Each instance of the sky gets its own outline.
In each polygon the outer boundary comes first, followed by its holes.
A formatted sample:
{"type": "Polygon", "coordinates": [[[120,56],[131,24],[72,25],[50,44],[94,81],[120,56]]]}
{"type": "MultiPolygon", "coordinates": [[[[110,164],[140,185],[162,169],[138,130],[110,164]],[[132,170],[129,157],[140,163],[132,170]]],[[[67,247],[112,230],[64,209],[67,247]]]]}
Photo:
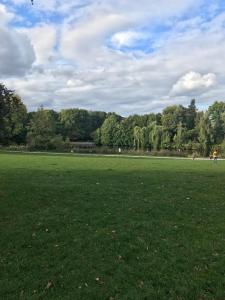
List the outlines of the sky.
{"type": "Polygon", "coordinates": [[[18,93],[31,112],[41,106],[59,111],[65,108],[80,108],[118,113],[125,116],[138,113],[142,114],[160,111],[167,106],[177,104],[188,105],[191,99],[195,98],[199,109],[204,109],[215,101],[225,101],[225,0],[88,0],[34,0],[34,5],[28,0],[0,0],[0,81],[18,93]]]}

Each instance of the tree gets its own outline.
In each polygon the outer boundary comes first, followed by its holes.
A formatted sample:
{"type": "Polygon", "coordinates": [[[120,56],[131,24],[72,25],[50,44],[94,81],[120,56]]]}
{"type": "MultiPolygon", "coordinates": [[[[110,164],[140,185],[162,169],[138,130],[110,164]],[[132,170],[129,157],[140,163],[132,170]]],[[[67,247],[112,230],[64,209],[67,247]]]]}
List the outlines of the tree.
{"type": "Polygon", "coordinates": [[[177,128],[179,123],[180,123],[185,126],[185,109],[183,106],[179,105],[180,106],[175,105],[174,106],[170,106],[163,110],[162,119],[163,132],[162,141],[162,147],[166,149],[170,149],[172,148],[172,144],[174,140],[174,137],[177,133],[177,128]]]}
{"type": "Polygon", "coordinates": [[[166,149],[171,150],[172,145],[171,144],[171,137],[170,133],[166,130],[163,130],[161,140],[161,147],[162,149],[166,149]]]}
{"type": "Polygon", "coordinates": [[[142,131],[141,127],[137,126],[135,126],[134,129],[134,145],[135,149],[139,150],[141,146],[142,136],[142,131]]]}
{"type": "Polygon", "coordinates": [[[161,113],[153,114],[155,113],[151,113],[147,115],[148,117],[147,124],[148,128],[152,123],[156,123],[156,125],[161,125],[161,121],[162,115],[161,113]]]}
{"type": "Polygon", "coordinates": [[[119,122],[118,117],[115,115],[113,114],[106,118],[101,128],[101,141],[102,145],[113,147],[115,144],[117,128],[117,126],[119,122]]]}
{"type": "Polygon", "coordinates": [[[176,149],[181,149],[183,146],[186,140],[186,130],[187,132],[186,128],[183,127],[181,121],[178,125],[177,130],[177,132],[174,137],[174,144],[176,149]]]}
{"type": "Polygon", "coordinates": [[[134,148],[138,150],[143,149],[148,149],[157,151],[161,149],[181,149],[194,150],[206,156],[210,153],[211,148],[217,146],[224,150],[225,136],[225,102],[216,102],[207,109],[206,113],[197,111],[195,100],[192,100],[187,108],[180,105],[175,105],[164,108],[163,113],[153,113],[142,115],[134,115],[124,118],[114,113],[109,113],[94,111],[89,111],[82,109],[65,109],[58,113],[52,110],[46,110],[42,108],[35,112],[27,112],[26,108],[19,96],[12,91],[8,89],[2,84],[0,84],[0,144],[5,145],[26,143],[33,148],[46,150],[67,147],[69,147],[71,141],[75,141],[79,140],[86,141],[92,139],[98,145],[104,145],[112,147],[134,148]]]}
{"type": "Polygon", "coordinates": [[[180,106],[175,105],[174,106],[170,106],[166,108],[163,110],[162,119],[162,125],[166,131],[167,130],[170,134],[172,136],[174,136],[176,132],[178,124],[181,122],[183,124],[185,124],[185,109],[183,106],[179,105],[180,106]]]}
{"type": "Polygon", "coordinates": [[[122,120],[121,123],[124,129],[125,135],[124,139],[124,143],[125,147],[129,148],[133,148],[134,146],[134,127],[132,118],[129,117],[122,120]]]}
{"type": "Polygon", "coordinates": [[[72,141],[80,140],[84,140],[88,138],[88,132],[87,128],[89,127],[89,116],[87,111],[86,110],[74,109],[66,109],[68,110],[63,110],[60,112],[60,116],[59,116],[62,127],[62,133],[64,137],[67,136],[72,141]]]}
{"type": "Polygon", "coordinates": [[[19,96],[12,91],[7,89],[4,85],[0,84],[0,143],[4,144],[17,143],[21,143],[25,141],[26,131],[26,127],[27,113],[25,105],[22,102],[19,96]]]}
{"type": "Polygon", "coordinates": [[[64,137],[68,137],[72,141],[83,140],[83,141],[87,140],[92,139],[93,135],[92,135],[97,129],[101,127],[103,123],[106,118],[106,113],[102,112],[90,112],[86,110],[80,109],[64,109],[66,110],[62,110],[59,114],[60,124],[61,122],[62,133],[64,137]]]}
{"type": "Polygon", "coordinates": [[[58,145],[62,146],[63,140],[61,135],[57,135],[56,129],[57,125],[55,117],[55,112],[51,110],[45,110],[41,107],[33,116],[33,117],[30,122],[28,129],[27,142],[29,147],[41,150],[48,150],[52,149],[57,148],[57,144],[58,145]]]}
{"type": "Polygon", "coordinates": [[[225,103],[223,102],[215,102],[214,104],[209,107],[208,112],[209,113],[208,115],[212,129],[213,141],[213,143],[218,144],[222,142],[224,140],[225,136],[224,125],[225,103]]]}
{"type": "Polygon", "coordinates": [[[201,154],[205,156],[208,156],[210,152],[212,143],[211,140],[211,129],[209,117],[208,113],[201,113],[199,122],[198,126],[199,134],[199,140],[201,147],[201,154]]]}
{"type": "Polygon", "coordinates": [[[151,149],[152,149],[156,151],[160,150],[161,144],[161,142],[163,130],[162,126],[156,124],[156,122],[154,122],[150,125],[149,130],[149,141],[151,149]]]}
{"type": "Polygon", "coordinates": [[[94,111],[90,111],[88,112],[89,116],[89,119],[88,134],[86,135],[91,136],[93,135],[91,134],[97,130],[97,129],[101,127],[107,116],[108,115],[104,112],[94,111]]]}
{"type": "Polygon", "coordinates": [[[92,137],[96,145],[100,146],[101,144],[101,128],[99,128],[94,132],[92,133],[92,137]]]}
{"type": "Polygon", "coordinates": [[[148,127],[145,127],[141,128],[141,147],[142,149],[146,149],[149,148],[149,129],[148,127]]]}
{"type": "Polygon", "coordinates": [[[190,103],[190,104],[186,110],[186,128],[189,130],[193,130],[195,128],[196,122],[197,110],[196,106],[195,102],[196,103],[195,99],[192,99],[190,103]]]}

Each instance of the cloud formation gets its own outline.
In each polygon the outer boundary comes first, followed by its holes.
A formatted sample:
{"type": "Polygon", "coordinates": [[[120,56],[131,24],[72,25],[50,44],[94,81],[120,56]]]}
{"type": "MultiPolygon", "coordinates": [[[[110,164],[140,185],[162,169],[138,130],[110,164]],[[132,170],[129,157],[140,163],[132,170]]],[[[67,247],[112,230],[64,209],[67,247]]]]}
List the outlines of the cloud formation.
{"type": "Polygon", "coordinates": [[[110,14],[106,15],[100,14],[78,24],[66,25],[62,32],[62,36],[60,46],[61,53],[64,58],[73,60],[79,63],[81,61],[85,63],[91,64],[92,62],[88,57],[92,59],[98,60],[102,58],[105,54],[104,47],[105,49],[104,41],[107,37],[111,35],[115,32],[128,25],[129,21],[125,16],[117,14],[110,14]]]}
{"type": "Polygon", "coordinates": [[[8,23],[15,17],[14,14],[8,12],[4,6],[0,4],[0,49],[0,77],[3,78],[8,76],[23,75],[30,69],[35,59],[35,54],[32,47],[28,37],[12,28],[9,28],[8,23]]]}
{"type": "Polygon", "coordinates": [[[86,109],[112,111],[125,115],[135,113],[146,113],[152,111],[158,111],[168,105],[176,103],[187,105],[193,96],[197,98],[198,103],[203,107],[216,100],[223,100],[225,92],[224,82],[225,78],[223,63],[225,59],[225,15],[221,9],[219,0],[215,0],[213,6],[201,0],[168,0],[166,4],[164,0],[141,0],[137,1],[123,0],[70,0],[66,1],[58,0],[42,0],[36,1],[35,6],[28,5],[26,0],[7,0],[8,6],[0,5],[0,38],[4,41],[0,49],[0,73],[3,81],[11,88],[16,89],[30,109],[35,109],[42,104],[50,108],[59,109],[67,107],[81,107],[86,109]]]}
{"type": "Polygon", "coordinates": [[[179,95],[183,96],[191,94],[194,92],[196,93],[207,90],[208,89],[216,84],[216,75],[212,73],[204,74],[206,75],[201,75],[200,73],[194,72],[189,72],[180,78],[174,85],[172,89],[172,95],[179,95]]]}

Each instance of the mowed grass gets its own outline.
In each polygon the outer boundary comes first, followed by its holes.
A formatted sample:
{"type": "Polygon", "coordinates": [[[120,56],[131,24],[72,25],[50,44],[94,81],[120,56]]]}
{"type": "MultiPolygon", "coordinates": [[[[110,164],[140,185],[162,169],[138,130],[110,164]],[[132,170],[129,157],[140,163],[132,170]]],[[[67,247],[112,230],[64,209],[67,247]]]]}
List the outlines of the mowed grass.
{"type": "Polygon", "coordinates": [[[225,299],[225,162],[221,161],[215,164],[211,161],[206,161],[145,159],[40,155],[0,154],[0,299],[85,299],[107,300],[140,299],[216,299],[221,300],[225,299]]]}

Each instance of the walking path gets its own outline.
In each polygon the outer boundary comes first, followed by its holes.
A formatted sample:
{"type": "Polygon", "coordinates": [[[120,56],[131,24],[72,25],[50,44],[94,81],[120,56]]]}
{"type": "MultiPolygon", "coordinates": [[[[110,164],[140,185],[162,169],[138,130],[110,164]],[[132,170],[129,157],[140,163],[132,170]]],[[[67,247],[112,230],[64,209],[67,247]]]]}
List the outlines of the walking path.
{"type": "MultiPolygon", "coordinates": [[[[139,155],[119,154],[106,154],[86,153],[68,153],[52,152],[32,151],[0,151],[0,153],[14,153],[31,154],[35,154],[54,155],[75,156],[86,156],[105,157],[115,157],[120,158],[118,157],[127,158],[137,158],[152,159],[165,159],[184,160],[193,160],[191,157],[173,157],[167,156],[169,157],[163,156],[155,156],[147,155],[149,156],[139,155]]],[[[210,159],[208,158],[195,158],[194,160],[198,160],[207,161],[210,159]]],[[[224,161],[225,159],[220,158],[219,161],[224,161]]]]}

